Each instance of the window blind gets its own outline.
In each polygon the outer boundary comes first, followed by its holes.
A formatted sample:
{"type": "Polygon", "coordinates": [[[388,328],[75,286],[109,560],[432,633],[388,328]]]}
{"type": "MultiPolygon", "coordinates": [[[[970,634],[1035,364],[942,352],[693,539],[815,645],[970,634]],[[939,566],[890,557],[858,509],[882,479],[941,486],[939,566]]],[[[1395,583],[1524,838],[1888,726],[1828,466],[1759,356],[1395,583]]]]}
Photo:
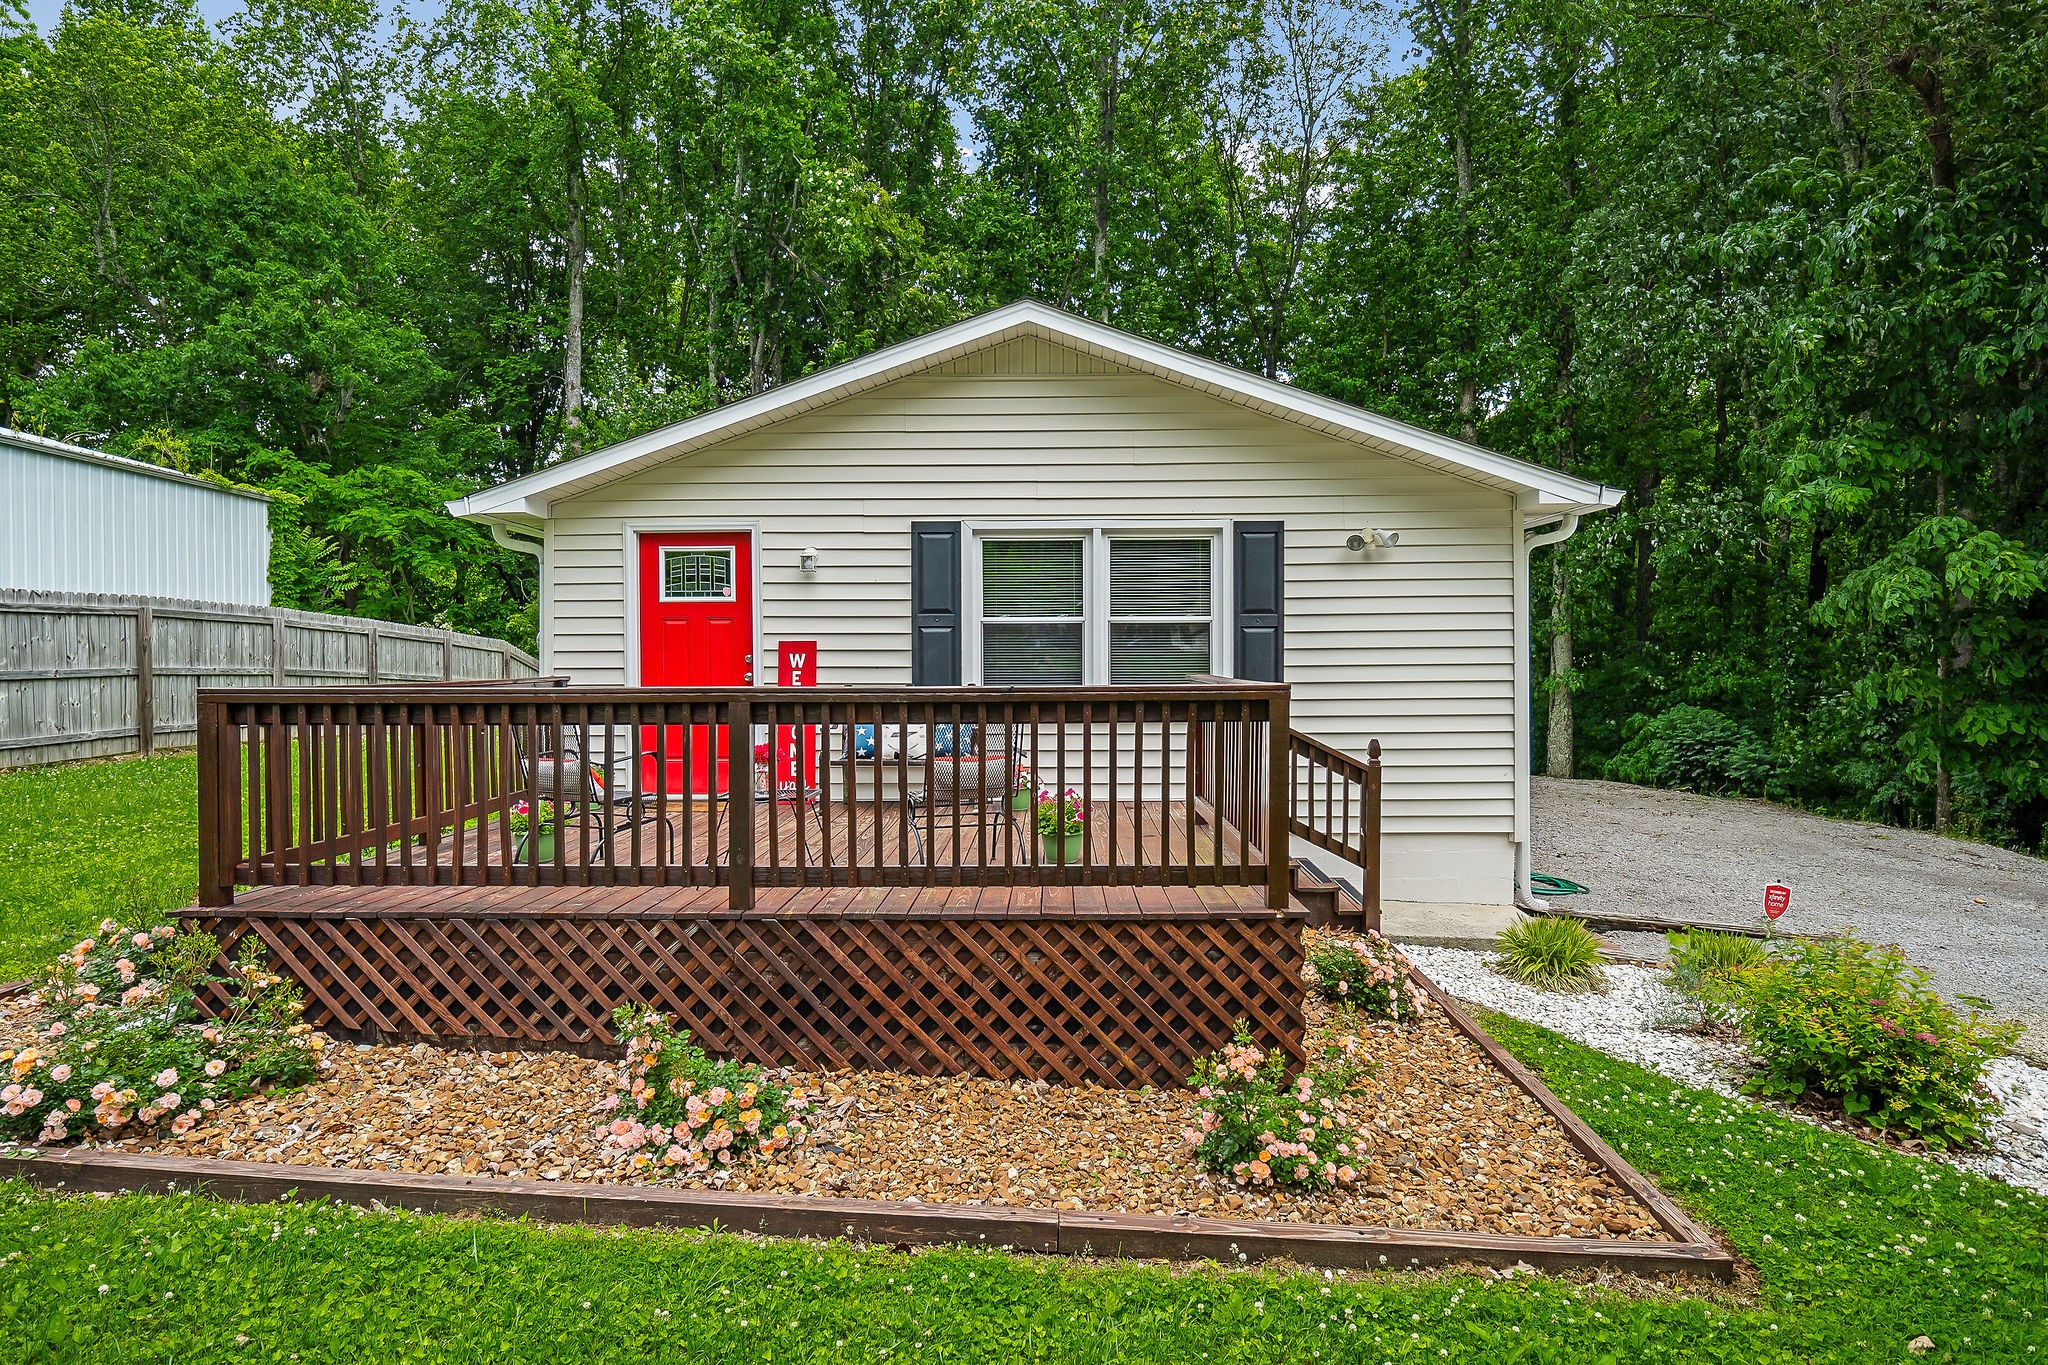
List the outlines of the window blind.
{"type": "Polygon", "coordinates": [[[1212,606],[1212,542],[1207,539],[1179,539],[1125,538],[1110,541],[1110,614],[1113,619],[1132,617],[1210,617],[1212,606]]]}
{"type": "Polygon", "coordinates": [[[987,540],[982,543],[982,676],[987,685],[1033,685],[1078,684],[1084,681],[1085,543],[1078,539],[1039,539],[1031,540],[987,540]]]}

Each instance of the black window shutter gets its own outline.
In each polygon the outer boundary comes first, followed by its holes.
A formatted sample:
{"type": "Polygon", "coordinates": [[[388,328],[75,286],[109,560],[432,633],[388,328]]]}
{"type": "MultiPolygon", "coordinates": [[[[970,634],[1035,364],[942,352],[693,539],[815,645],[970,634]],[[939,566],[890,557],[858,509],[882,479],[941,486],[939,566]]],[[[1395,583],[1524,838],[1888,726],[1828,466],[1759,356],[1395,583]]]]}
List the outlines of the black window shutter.
{"type": "Polygon", "coordinates": [[[962,524],[958,522],[913,522],[912,527],[912,613],[913,641],[912,684],[916,686],[958,686],[962,678],[962,524]]]}
{"type": "Polygon", "coordinates": [[[1283,682],[1284,646],[1284,530],[1281,522],[1237,522],[1234,527],[1233,552],[1234,619],[1233,624],[1234,676],[1245,680],[1283,682]]]}

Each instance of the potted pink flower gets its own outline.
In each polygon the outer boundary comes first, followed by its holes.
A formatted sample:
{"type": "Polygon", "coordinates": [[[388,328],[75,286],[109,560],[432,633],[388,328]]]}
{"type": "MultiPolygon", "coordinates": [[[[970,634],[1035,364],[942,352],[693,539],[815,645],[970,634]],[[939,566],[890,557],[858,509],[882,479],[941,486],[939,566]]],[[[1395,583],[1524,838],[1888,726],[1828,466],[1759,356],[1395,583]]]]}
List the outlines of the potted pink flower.
{"type": "Polygon", "coordinates": [[[1021,764],[1013,768],[1011,779],[1011,796],[1010,805],[1013,810],[1022,811],[1032,809],[1036,795],[1035,784],[1035,775],[1029,767],[1021,764]]]}
{"type": "Polygon", "coordinates": [[[1037,793],[1036,821],[1043,864],[1079,865],[1083,855],[1083,836],[1089,816],[1087,804],[1071,787],[1056,799],[1048,790],[1037,793]]]}
{"type": "Polygon", "coordinates": [[[534,842],[534,858],[540,862],[552,862],[554,857],[557,822],[554,804],[548,800],[530,804],[522,799],[511,807],[510,826],[515,836],[514,861],[526,861],[529,839],[534,842]]]}

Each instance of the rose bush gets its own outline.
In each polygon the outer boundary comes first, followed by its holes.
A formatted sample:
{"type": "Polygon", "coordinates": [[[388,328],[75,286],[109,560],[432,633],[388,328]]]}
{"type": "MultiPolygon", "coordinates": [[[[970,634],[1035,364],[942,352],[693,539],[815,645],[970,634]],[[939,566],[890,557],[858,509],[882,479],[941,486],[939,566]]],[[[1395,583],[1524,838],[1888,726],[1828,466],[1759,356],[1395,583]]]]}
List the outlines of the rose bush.
{"type": "Polygon", "coordinates": [[[1351,1036],[1327,1049],[1316,1065],[1289,1081],[1285,1057],[1267,1054],[1252,1042],[1247,1028],[1240,1024],[1235,1041],[1215,1056],[1200,1060],[1190,1082],[1202,1100],[1197,1126],[1182,1134],[1199,1166],[1247,1185],[1309,1191],[1354,1183],[1368,1143],[1351,1112],[1346,1094],[1368,1068],[1351,1036]]]}
{"type": "Polygon", "coordinates": [[[716,1184],[741,1157],[754,1153],[769,1157],[801,1141],[807,1129],[800,1116],[808,1110],[808,1099],[799,1091],[762,1077],[760,1067],[713,1058],[691,1042],[688,1032],[673,1029],[661,1013],[641,1007],[624,1007],[614,1014],[619,1034],[626,1039],[626,1060],[615,1093],[606,1098],[605,1110],[613,1116],[599,1132],[600,1139],[631,1153],[634,1169],[710,1175],[716,1184]]]}
{"type": "Polygon", "coordinates": [[[103,1133],[188,1132],[219,1105],[264,1087],[301,1084],[320,1074],[327,1040],[298,1019],[303,1007],[299,990],[265,968],[260,941],[250,937],[224,979],[212,976],[220,945],[209,935],[179,932],[174,926],[133,927],[108,920],[54,963],[30,1001],[41,1021],[34,1038],[19,1048],[0,1050],[8,1082],[0,1091],[0,1134],[48,1144],[103,1133]],[[196,993],[213,979],[227,987],[232,1005],[222,1018],[205,1018],[197,1010],[196,993]]]}
{"type": "Polygon", "coordinates": [[[1314,951],[1303,973],[1305,982],[1331,1002],[1352,1006],[1368,1016],[1407,1023],[1421,1017],[1428,998],[1409,976],[1408,961],[1393,943],[1375,930],[1366,930],[1362,940],[1325,939],[1314,951]]]}

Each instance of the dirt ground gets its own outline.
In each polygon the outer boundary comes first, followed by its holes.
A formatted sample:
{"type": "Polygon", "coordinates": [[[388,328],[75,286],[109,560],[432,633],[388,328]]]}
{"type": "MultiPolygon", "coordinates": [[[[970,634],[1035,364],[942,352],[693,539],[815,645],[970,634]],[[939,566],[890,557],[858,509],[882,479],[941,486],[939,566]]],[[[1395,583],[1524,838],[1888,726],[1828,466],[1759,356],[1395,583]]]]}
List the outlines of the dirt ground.
{"type": "MultiPolygon", "coordinates": [[[[1930,971],[1943,994],[1981,996],[2002,1016],[2029,1024],[2028,1052],[2048,1055],[2048,861],[2000,848],[1877,825],[1826,818],[1760,801],[1714,798],[1605,782],[1537,778],[1534,782],[1534,868],[1586,885],[1590,893],[1567,902],[1576,908],[1668,918],[1763,924],[1762,887],[1779,880],[1794,892],[1783,927],[1806,932],[1850,931],[1866,939],[1897,944],[1930,971]]],[[[1650,935],[1608,934],[1622,951],[1650,957],[1662,946],[1650,935]]]]}

